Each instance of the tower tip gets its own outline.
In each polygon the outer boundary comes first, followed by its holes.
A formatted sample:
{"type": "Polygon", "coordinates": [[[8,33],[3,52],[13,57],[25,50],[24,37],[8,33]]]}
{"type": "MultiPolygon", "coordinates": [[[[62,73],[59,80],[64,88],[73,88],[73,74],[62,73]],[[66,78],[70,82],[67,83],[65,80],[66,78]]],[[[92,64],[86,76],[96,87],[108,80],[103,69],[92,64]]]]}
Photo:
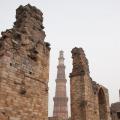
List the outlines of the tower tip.
{"type": "Polygon", "coordinates": [[[62,50],[60,50],[60,54],[63,54],[65,52],[62,50]]]}
{"type": "Polygon", "coordinates": [[[64,51],[62,50],[60,50],[59,54],[59,58],[64,58],[64,51]]]}

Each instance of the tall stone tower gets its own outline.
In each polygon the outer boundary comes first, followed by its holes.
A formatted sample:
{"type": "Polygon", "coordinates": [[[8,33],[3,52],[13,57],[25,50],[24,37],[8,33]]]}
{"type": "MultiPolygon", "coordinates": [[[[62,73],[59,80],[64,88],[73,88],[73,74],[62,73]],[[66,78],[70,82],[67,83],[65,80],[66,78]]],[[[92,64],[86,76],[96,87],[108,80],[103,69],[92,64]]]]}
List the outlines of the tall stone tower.
{"type": "Polygon", "coordinates": [[[72,50],[73,66],[72,72],[70,75],[70,80],[71,98],[71,120],[110,120],[110,116],[109,101],[108,91],[104,86],[100,85],[91,79],[89,72],[89,68],[88,61],[82,48],[78,48],[76,47],[72,50]]]}
{"type": "Polygon", "coordinates": [[[67,105],[68,99],[66,95],[66,84],[67,80],[65,78],[65,69],[64,60],[63,51],[60,51],[59,58],[58,57],[59,63],[57,67],[58,71],[57,72],[56,87],[56,91],[54,99],[54,106],[53,117],[63,118],[64,119],[68,118],[68,107],[67,105]]]}
{"type": "Polygon", "coordinates": [[[1,32],[2,36],[0,39],[0,120],[48,120],[48,91],[49,69],[49,55],[50,49],[49,44],[44,41],[45,35],[43,24],[43,14],[40,10],[35,7],[28,4],[29,5],[21,6],[16,10],[16,21],[14,24],[13,28],[9,29],[8,28],[5,32],[1,32]]]}

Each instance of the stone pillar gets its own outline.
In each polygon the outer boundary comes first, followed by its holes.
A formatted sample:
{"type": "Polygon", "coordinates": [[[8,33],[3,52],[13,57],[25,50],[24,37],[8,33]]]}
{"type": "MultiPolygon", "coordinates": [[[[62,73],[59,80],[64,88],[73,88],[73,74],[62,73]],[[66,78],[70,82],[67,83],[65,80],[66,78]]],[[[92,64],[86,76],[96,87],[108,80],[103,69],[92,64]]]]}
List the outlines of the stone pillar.
{"type": "Polygon", "coordinates": [[[105,91],[105,88],[102,86],[98,84],[94,81],[92,79],[90,76],[89,71],[88,61],[86,57],[82,48],[75,48],[72,50],[73,66],[72,72],[70,75],[70,83],[71,101],[71,120],[105,120],[109,120],[109,101],[107,88],[105,91]],[[103,117],[102,115],[103,113],[103,117]]]}
{"type": "Polygon", "coordinates": [[[59,63],[57,67],[58,71],[57,72],[56,87],[56,90],[54,100],[54,107],[53,116],[56,117],[66,119],[68,118],[68,107],[67,105],[68,99],[66,95],[66,84],[67,80],[65,78],[65,69],[64,60],[63,51],[60,51],[59,58],[58,57],[59,63]]]}
{"type": "Polygon", "coordinates": [[[92,81],[89,74],[89,70],[88,61],[86,57],[82,48],[75,48],[72,50],[73,66],[72,73],[70,75],[70,83],[71,99],[71,116],[72,120],[93,120],[95,116],[94,115],[94,99],[93,92],[92,81]]]}
{"type": "Polygon", "coordinates": [[[73,66],[72,73],[70,75],[70,84],[71,100],[71,119],[74,120],[87,120],[87,116],[86,111],[87,106],[86,95],[87,95],[86,90],[87,75],[89,74],[89,70],[87,62],[88,62],[86,58],[85,59],[84,50],[83,52],[82,48],[75,48],[72,50],[73,66]],[[85,78],[86,76],[86,80],[85,78]]]}

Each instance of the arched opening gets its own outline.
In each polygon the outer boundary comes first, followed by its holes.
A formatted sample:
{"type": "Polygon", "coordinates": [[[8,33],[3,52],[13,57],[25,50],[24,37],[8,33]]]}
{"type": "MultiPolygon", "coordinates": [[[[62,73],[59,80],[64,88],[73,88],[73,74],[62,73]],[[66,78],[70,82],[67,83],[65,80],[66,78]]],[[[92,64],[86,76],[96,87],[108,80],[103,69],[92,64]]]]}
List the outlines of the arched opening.
{"type": "Polygon", "coordinates": [[[99,110],[99,120],[107,120],[107,106],[106,101],[105,94],[102,88],[101,87],[98,94],[98,98],[99,110]]]}

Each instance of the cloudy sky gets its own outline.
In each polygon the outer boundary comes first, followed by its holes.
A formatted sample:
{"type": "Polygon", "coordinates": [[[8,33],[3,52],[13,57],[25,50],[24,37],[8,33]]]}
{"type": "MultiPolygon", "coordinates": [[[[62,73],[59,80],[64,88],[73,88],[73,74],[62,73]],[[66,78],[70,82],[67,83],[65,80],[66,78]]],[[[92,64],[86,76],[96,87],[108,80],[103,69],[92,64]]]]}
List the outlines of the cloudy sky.
{"type": "Polygon", "coordinates": [[[20,5],[25,5],[28,3],[35,6],[40,9],[41,9],[44,14],[44,21],[45,31],[47,36],[45,41],[49,42],[51,44],[50,73],[49,91],[50,95],[49,104],[49,116],[52,116],[52,109],[53,103],[52,98],[54,95],[55,85],[56,73],[57,69],[56,67],[58,63],[58,56],[59,50],[64,50],[65,57],[66,73],[66,77],[68,81],[68,97],[69,95],[69,73],[71,72],[72,68],[71,50],[75,47],[82,47],[85,51],[86,55],[88,59],[91,73],[91,77],[97,82],[105,86],[109,89],[110,103],[115,102],[119,100],[118,93],[120,86],[120,29],[120,0],[9,0],[11,1],[5,0],[0,0],[0,32],[12,27],[15,20],[15,9],[20,5]]]}

